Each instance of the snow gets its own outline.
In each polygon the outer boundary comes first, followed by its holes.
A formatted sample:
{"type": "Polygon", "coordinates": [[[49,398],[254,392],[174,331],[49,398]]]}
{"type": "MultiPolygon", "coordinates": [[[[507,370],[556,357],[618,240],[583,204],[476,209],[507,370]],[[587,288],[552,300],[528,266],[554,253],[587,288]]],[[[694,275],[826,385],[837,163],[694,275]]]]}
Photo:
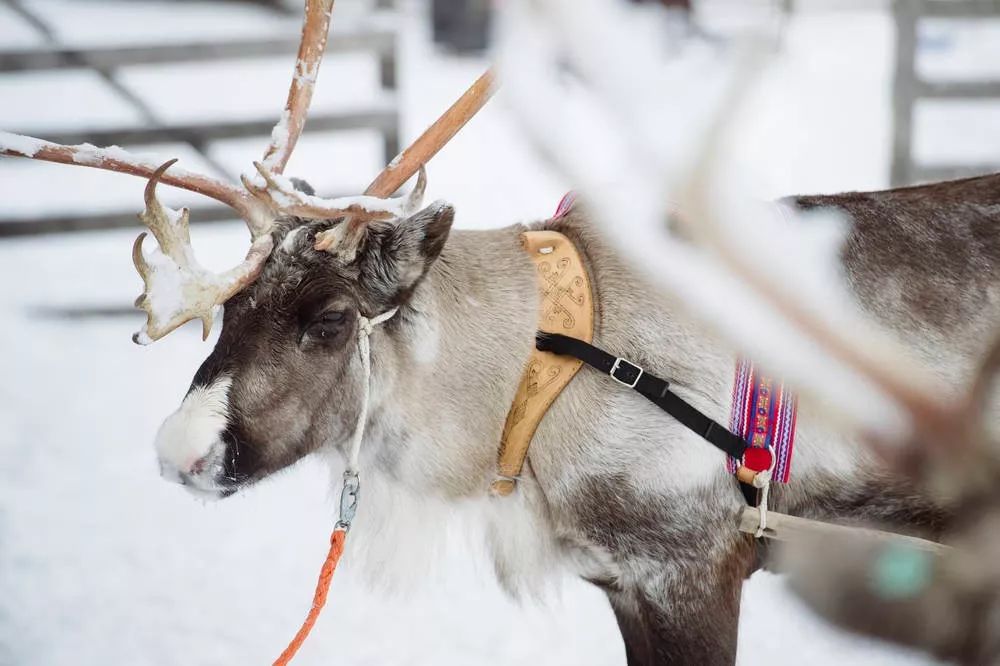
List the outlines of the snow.
{"type": "Polygon", "coordinates": [[[319,62],[310,63],[302,60],[297,60],[296,63],[294,76],[299,85],[315,83],[318,77],[319,67],[319,62]]]}
{"type": "Polygon", "coordinates": [[[914,114],[914,125],[916,129],[916,138],[913,148],[916,159],[921,163],[958,163],[969,162],[995,165],[1000,154],[1000,100],[934,100],[920,103],[916,106],[914,114]],[[929,130],[947,123],[953,127],[946,137],[929,130]]]}
{"type": "MultiPolygon", "coordinates": [[[[92,144],[86,143],[75,146],[73,157],[74,162],[82,165],[93,166],[101,164],[104,160],[106,155],[105,150],[92,144]]],[[[107,150],[122,150],[117,146],[111,146],[107,150]]]]}
{"type": "MultiPolygon", "coordinates": [[[[157,426],[178,403],[211,344],[201,344],[197,321],[144,349],[128,341],[142,316],[54,318],[53,310],[128,305],[142,288],[128,255],[134,229],[0,242],[0,369],[0,664],[54,665],[112,663],[143,665],[264,663],[278,655],[306,612],[337,510],[325,466],[311,459],[245,493],[220,503],[203,505],[158,477],[152,443],[157,426]]],[[[495,586],[481,555],[455,545],[443,554],[437,572],[418,571],[417,592],[402,601],[371,592],[344,567],[335,578],[328,606],[296,664],[450,666],[498,663],[609,666],[625,664],[613,616],[599,591],[576,580],[545,603],[509,601],[495,586]]],[[[763,199],[795,192],[877,188],[887,183],[892,22],[882,10],[861,8],[840,12],[804,11],[790,22],[776,72],[766,83],[736,158],[752,168],[752,190],[763,199]]],[[[458,226],[488,228],[548,216],[571,184],[535,155],[505,105],[502,92],[436,157],[429,168],[428,200],[443,198],[456,205],[458,226]]],[[[744,666],[786,663],[900,665],[932,664],[926,658],[843,634],[819,622],[787,592],[780,577],[757,573],[745,587],[739,663],[744,666]]],[[[268,114],[287,87],[288,63],[281,58],[200,68],[186,66],[131,68],[126,77],[163,117],[173,120],[268,114]]],[[[202,36],[265,34],[278,29],[260,8],[230,3],[116,3],[113,23],[95,18],[101,3],[37,0],[63,37],[76,43],[137,42],[168,34],[202,36]]],[[[142,179],[26,160],[0,159],[0,200],[9,215],[142,207],[142,179]]],[[[0,127],[13,130],[139,121],[96,80],[63,71],[58,75],[0,75],[0,127]]],[[[482,73],[486,61],[438,54],[429,46],[420,3],[405,3],[401,60],[402,143],[415,137],[482,73]]],[[[360,192],[380,166],[380,141],[370,132],[305,135],[286,172],[306,177],[322,192],[360,192]]],[[[316,87],[319,104],[354,104],[356,99],[378,100],[373,62],[348,58],[340,67],[326,61],[316,87]]],[[[201,265],[217,271],[239,264],[246,251],[246,227],[236,223],[191,229],[201,265]]],[[[266,139],[217,142],[210,150],[232,177],[262,152],[266,139]]],[[[178,155],[191,170],[212,174],[212,167],[183,145],[143,146],[161,162],[178,155]]],[[[939,119],[922,128],[945,148],[953,131],[976,131],[939,119]]],[[[35,39],[0,12],[0,41],[10,33],[25,34],[10,43],[35,39]]],[[[195,196],[162,186],[162,198],[174,207],[198,201],[195,196]]],[[[340,1],[333,21],[351,6],[340,1]]]]}
{"type": "MultiPolygon", "coordinates": [[[[180,266],[160,250],[160,248],[144,255],[150,270],[149,279],[150,285],[147,291],[147,301],[150,305],[151,311],[154,321],[162,323],[168,322],[182,311],[184,305],[183,296],[185,283],[196,276],[188,276],[189,268],[180,266]]],[[[194,270],[195,274],[200,277],[201,271],[194,270]]]]}
{"type": "Polygon", "coordinates": [[[39,151],[46,147],[47,142],[34,138],[7,132],[0,131],[0,151],[12,151],[26,157],[32,157],[39,151]]]}
{"type": "Polygon", "coordinates": [[[8,5],[0,5],[0,43],[11,49],[32,47],[45,44],[44,36],[39,33],[8,5]]]}
{"type": "Polygon", "coordinates": [[[282,111],[281,116],[271,132],[271,144],[274,148],[274,152],[269,158],[264,161],[265,166],[272,167],[275,159],[280,155],[284,153],[287,148],[289,137],[289,129],[288,125],[290,118],[290,112],[287,108],[282,111]]]}

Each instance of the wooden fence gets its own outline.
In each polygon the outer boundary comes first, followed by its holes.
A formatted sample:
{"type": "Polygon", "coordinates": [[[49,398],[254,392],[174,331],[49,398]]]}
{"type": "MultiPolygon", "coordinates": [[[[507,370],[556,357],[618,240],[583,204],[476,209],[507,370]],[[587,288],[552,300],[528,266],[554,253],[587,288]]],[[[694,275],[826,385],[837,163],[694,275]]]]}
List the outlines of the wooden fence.
{"type": "Polygon", "coordinates": [[[1000,79],[969,81],[926,80],[920,76],[917,66],[920,21],[928,18],[961,19],[977,19],[992,18],[1000,20],[1000,0],[894,0],[893,9],[897,33],[896,64],[893,91],[893,111],[894,123],[891,174],[891,181],[894,186],[960,177],[1000,171],[1000,155],[988,163],[921,164],[916,160],[913,153],[915,108],[921,100],[995,99],[1000,103],[1000,79]]]}

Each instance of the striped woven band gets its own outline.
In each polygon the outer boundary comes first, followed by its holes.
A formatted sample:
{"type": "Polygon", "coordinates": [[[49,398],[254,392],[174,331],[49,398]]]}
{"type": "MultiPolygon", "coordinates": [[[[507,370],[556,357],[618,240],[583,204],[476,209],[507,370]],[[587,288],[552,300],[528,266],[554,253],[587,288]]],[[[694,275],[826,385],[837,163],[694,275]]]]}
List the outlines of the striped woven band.
{"type": "Polygon", "coordinates": [[[556,219],[563,216],[569,212],[576,200],[576,193],[573,191],[568,191],[560,201],[554,214],[551,219],[556,219]]]}
{"type": "MultiPolygon", "coordinates": [[[[775,461],[772,476],[773,481],[787,483],[789,478],[795,433],[797,410],[797,398],[783,383],[765,375],[751,362],[741,358],[737,363],[733,388],[730,430],[742,438],[748,445],[756,447],[773,447],[775,461]]],[[[738,462],[730,458],[726,462],[729,473],[735,473],[738,462]]]]}

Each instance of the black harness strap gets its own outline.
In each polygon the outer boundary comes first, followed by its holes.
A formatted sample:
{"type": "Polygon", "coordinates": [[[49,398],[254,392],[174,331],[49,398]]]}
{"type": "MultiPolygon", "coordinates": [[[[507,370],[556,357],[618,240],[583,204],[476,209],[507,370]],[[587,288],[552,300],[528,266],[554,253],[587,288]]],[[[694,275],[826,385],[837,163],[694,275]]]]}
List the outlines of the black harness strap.
{"type": "MultiPolygon", "coordinates": [[[[679,396],[669,390],[670,383],[647,372],[639,366],[621,357],[616,357],[601,349],[582,340],[563,335],[539,332],[536,336],[536,346],[538,350],[574,357],[607,375],[619,383],[635,390],[669,414],[686,427],[713,445],[738,461],[742,460],[747,444],[739,437],[701,412],[679,396]]],[[[741,490],[750,505],[756,506],[757,490],[752,486],[741,483],[741,490]]]]}

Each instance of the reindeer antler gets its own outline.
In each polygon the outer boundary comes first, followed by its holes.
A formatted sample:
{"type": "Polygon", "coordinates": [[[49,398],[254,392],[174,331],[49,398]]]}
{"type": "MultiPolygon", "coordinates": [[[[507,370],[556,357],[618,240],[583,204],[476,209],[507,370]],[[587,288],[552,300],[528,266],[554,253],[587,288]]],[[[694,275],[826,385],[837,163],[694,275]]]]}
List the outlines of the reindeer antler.
{"type": "Polygon", "coordinates": [[[190,240],[188,209],[174,210],[163,205],[156,197],[156,187],[165,173],[177,160],[170,160],[159,167],[151,176],[144,191],[145,209],[139,216],[157,240],[159,251],[147,258],[142,247],[147,232],[140,233],[133,246],[133,262],[144,283],[144,293],[137,298],[135,305],[147,313],[147,321],[141,330],[132,337],[136,343],[145,344],[160,338],[190,320],[200,319],[203,327],[203,339],[209,335],[216,308],[253,281],[259,274],[273,246],[273,239],[268,233],[255,238],[245,260],[236,267],[222,274],[213,273],[198,265],[190,240]]]}
{"type": "Polygon", "coordinates": [[[391,161],[366,189],[366,194],[381,197],[388,197],[401,186],[420,168],[424,165],[481,109],[497,90],[496,74],[491,67],[478,78],[454,104],[450,107],[408,147],[391,161]]]}
{"type": "MultiPolygon", "coordinates": [[[[0,155],[87,166],[149,178],[145,193],[146,208],[139,218],[152,231],[160,250],[148,256],[143,250],[144,233],[134,242],[133,260],[146,288],[135,304],[147,313],[147,322],[132,339],[146,345],[192,319],[200,319],[207,338],[216,307],[256,279],[274,246],[270,233],[275,220],[283,215],[326,219],[345,218],[349,223],[340,226],[358,235],[368,222],[406,216],[418,209],[427,182],[423,166],[486,102],[494,90],[492,71],[488,71],[409,148],[387,166],[363,196],[326,199],[305,194],[281,175],[302,132],[327,39],[334,0],[306,0],[302,36],[286,103],[261,162],[255,162],[256,177],[241,176],[242,188],[199,174],[171,168],[176,159],[160,165],[137,157],[118,147],[98,148],[90,145],[68,146],[0,131],[0,155]],[[244,262],[223,274],[214,274],[197,264],[190,241],[188,210],[175,211],[162,205],[156,198],[156,187],[160,182],[208,196],[232,207],[247,224],[253,242],[244,262]],[[418,183],[408,197],[386,198],[419,170],[418,183]]],[[[326,236],[317,238],[317,249],[330,249],[338,237],[326,236]]]]}
{"type": "Polygon", "coordinates": [[[270,143],[261,162],[273,173],[282,174],[304,127],[327,41],[334,0],[306,0],[301,39],[286,103],[281,117],[272,132],[270,143]]]}
{"type": "MultiPolygon", "coordinates": [[[[0,131],[0,155],[26,158],[70,165],[83,166],[148,178],[152,177],[159,167],[159,163],[138,157],[119,147],[100,148],[87,144],[67,146],[31,137],[0,131]]],[[[211,177],[175,168],[172,173],[162,176],[163,183],[213,198],[233,208],[247,224],[253,239],[268,231],[273,221],[273,213],[257,201],[244,190],[211,177]]]]}

